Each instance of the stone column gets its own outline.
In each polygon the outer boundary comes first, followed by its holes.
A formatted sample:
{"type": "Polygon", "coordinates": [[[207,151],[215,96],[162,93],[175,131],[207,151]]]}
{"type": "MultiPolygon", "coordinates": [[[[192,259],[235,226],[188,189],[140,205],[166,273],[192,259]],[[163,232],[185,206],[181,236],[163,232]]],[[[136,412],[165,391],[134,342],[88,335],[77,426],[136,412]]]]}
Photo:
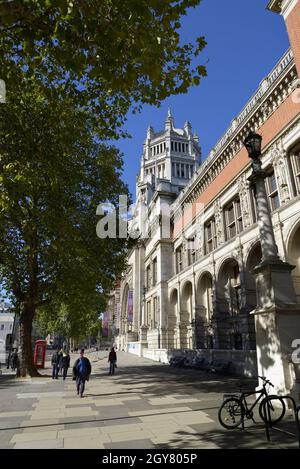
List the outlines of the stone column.
{"type": "Polygon", "coordinates": [[[266,174],[262,169],[258,169],[250,176],[249,181],[255,184],[256,194],[255,193],[256,202],[258,226],[259,226],[260,238],[262,253],[262,261],[279,261],[278,250],[276,245],[271,216],[270,209],[268,203],[268,197],[266,192],[265,183],[266,174]]]}
{"type": "Polygon", "coordinates": [[[249,177],[250,181],[255,183],[257,213],[262,251],[262,262],[252,270],[256,280],[257,300],[257,307],[252,313],[255,319],[258,371],[258,375],[267,377],[275,386],[274,392],[282,395],[291,394],[298,400],[300,399],[300,364],[291,363],[291,358],[293,351],[293,343],[300,335],[300,306],[297,302],[291,273],[294,267],[279,258],[274,233],[270,211],[268,205],[265,187],[265,172],[254,163],[253,168],[253,174],[249,177]]]}

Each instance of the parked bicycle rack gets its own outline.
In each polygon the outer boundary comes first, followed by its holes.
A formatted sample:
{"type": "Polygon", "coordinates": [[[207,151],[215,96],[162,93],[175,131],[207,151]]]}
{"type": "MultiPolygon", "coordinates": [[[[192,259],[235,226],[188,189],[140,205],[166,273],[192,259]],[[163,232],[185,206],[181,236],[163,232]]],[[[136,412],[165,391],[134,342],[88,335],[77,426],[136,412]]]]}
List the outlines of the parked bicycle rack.
{"type": "MultiPolygon", "coordinates": [[[[288,396],[279,396],[283,399],[287,399],[291,401],[292,402],[295,420],[296,428],[296,434],[298,438],[298,444],[300,449],[300,416],[299,418],[300,410],[300,405],[297,406],[296,401],[291,396],[287,395],[288,396]]],[[[270,441],[270,429],[273,427],[270,414],[270,410],[269,406],[265,406],[269,400],[272,400],[272,396],[269,396],[264,399],[263,411],[265,419],[266,424],[265,425],[267,440],[270,441]]]]}

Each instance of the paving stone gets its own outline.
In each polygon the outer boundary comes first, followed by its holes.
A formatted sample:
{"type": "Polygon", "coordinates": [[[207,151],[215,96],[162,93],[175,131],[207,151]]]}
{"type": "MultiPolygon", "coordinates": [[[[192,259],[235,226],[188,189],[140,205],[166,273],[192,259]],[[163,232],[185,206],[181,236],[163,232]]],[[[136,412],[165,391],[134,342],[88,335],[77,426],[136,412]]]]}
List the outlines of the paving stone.
{"type": "Polygon", "coordinates": [[[131,441],[133,442],[142,439],[150,439],[154,436],[153,435],[150,431],[142,430],[138,430],[140,431],[130,432],[131,431],[125,432],[111,432],[106,434],[111,438],[112,442],[123,441],[131,441]]]}
{"type": "Polygon", "coordinates": [[[37,432],[26,433],[16,434],[12,437],[11,442],[11,443],[15,443],[28,441],[49,440],[55,440],[57,437],[57,431],[49,431],[47,432],[43,432],[35,433],[37,432]]]}
{"type": "Polygon", "coordinates": [[[141,440],[131,441],[122,441],[110,443],[108,443],[104,445],[105,449],[151,449],[156,447],[152,440],[148,439],[139,439],[141,440]]]}
{"type": "Polygon", "coordinates": [[[191,410],[187,407],[175,407],[171,406],[173,407],[165,408],[155,409],[139,411],[129,412],[129,415],[136,416],[141,416],[139,417],[150,415],[159,415],[163,416],[165,414],[172,413],[179,413],[191,410]]]}
{"type": "Polygon", "coordinates": [[[63,443],[63,448],[68,449],[105,449],[104,442],[96,438],[85,438],[75,437],[72,437],[68,438],[64,438],[63,443]]]}
{"type": "Polygon", "coordinates": [[[14,449],[58,449],[63,448],[63,440],[53,439],[55,440],[43,440],[35,441],[19,442],[14,445],[14,449]]]}

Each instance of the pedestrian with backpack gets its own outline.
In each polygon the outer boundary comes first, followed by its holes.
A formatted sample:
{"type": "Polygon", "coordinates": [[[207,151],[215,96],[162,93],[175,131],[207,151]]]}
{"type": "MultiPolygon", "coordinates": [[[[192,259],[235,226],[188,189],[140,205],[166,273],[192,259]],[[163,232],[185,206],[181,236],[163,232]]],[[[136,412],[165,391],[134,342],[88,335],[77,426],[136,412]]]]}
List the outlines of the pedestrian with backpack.
{"type": "Polygon", "coordinates": [[[81,349],[80,354],[80,356],[76,361],[73,367],[73,380],[76,380],[76,384],[77,394],[81,397],[83,397],[83,395],[85,388],[85,382],[89,380],[89,377],[91,373],[91,365],[89,360],[84,355],[84,349],[81,349]]]}

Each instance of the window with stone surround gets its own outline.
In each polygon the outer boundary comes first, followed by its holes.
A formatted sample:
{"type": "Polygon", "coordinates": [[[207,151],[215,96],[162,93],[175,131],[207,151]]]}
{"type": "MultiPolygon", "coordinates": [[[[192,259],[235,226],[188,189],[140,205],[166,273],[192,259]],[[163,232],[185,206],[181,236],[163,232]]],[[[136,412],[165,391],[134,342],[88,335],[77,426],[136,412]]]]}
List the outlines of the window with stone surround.
{"type": "Polygon", "coordinates": [[[271,210],[272,211],[274,211],[280,207],[280,202],[276,177],[274,170],[274,169],[268,171],[266,179],[266,186],[267,194],[269,198],[269,202],[271,210]]]}
{"type": "Polygon", "coordinates": [[[195,237],[196,236],[192,237],[188,240],[188,264],[189,266],[194,264],[196,261],[196,254],[195,241],[195,237]]]}
{"type": "Polygon", "coordinates": [[[226,240],[229,240],[235,237],[239,233],[243,231],[243,225],[241,207],[239,198],[236,198],[225,207],[224,212],[225,216],[226,234],[226,240]]]}
{"type": "Polygon", "coordinates": [[[182,271],[183,269],[183,250],[182,246],[181,246],[176,249],[175,257],[176,255],[176,273],[178,273],[182,271]]]}
{"type": "Polygon", "coordinates": [[[148,326],[151,326],[151,300],[149,301],[147,301],[146,306],[146,322],[148,326]]]}
{"type": "Polygon", "coordinates": [[[214,217],[206,223],[204,228],[205,234],[205,254],[208,254],[212,252],[217,246],[217,239],[215,222],[215,218],[214,217]]]}
{"type": "Polygon", "coordinates": [[[153,329],[157,327],[158,305],[158,299],[159,298],[155,297],[153,299],[153,321],[151,325],[153,329]]]}
{"type": "Polygon", "coordinates": [[[300,195],[300,144],[299,144],[291,151],[290,155],[290,159],[292,170],[293,176],[293,180],[295,192],[295,196],[300,195]]]}
{"type": "Polygon", "coordinates": [[[157,259],[156,257],[153,261],[153,286],[155,286],[157,282],[157,259]]]}
{"type": "Polygon", "coordinates": [[[151,288],[151,267],[149,264],[146,268],[146,288],[149,289],[151,288]]]}

